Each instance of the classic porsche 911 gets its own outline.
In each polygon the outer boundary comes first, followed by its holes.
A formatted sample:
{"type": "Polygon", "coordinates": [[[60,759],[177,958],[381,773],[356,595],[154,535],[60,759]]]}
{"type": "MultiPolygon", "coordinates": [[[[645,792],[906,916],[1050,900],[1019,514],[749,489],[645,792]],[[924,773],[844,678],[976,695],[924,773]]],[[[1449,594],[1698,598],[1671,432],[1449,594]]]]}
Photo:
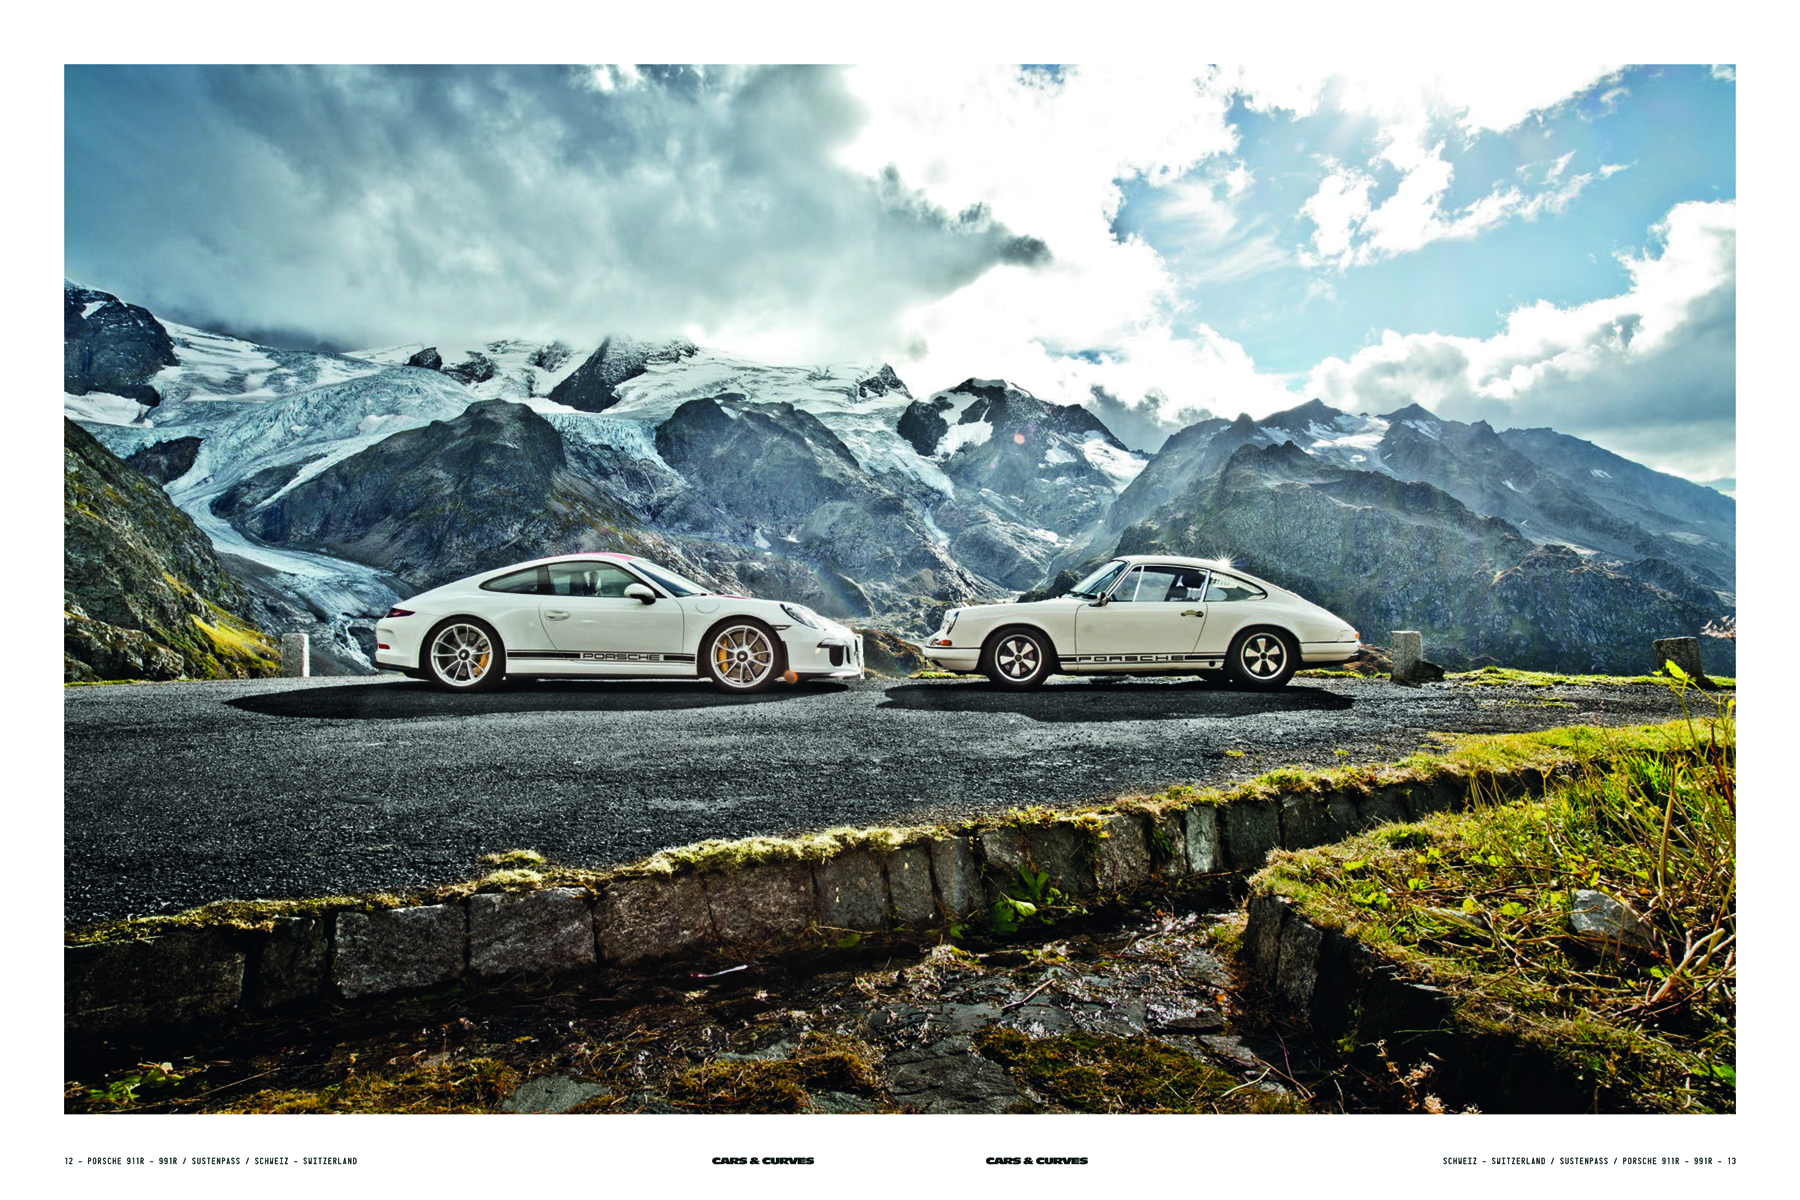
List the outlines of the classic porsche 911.
{"type": "Polygon", "coordinates": [[[926,658],[948,671],[986,673],[997,686],[1022,689],[1040,685],[1052,674],[1196,673],[1258,689],[1281,688],[1300,666],[1344,662],[1359,652],[1358,634],[1347,622],[1292,592],[1219,561],[1129,554],[1105,563],[1065,595],[1044,600],[953,608],[945,614],[941,628],[919,646],[926,658]]]}
{"type": "Polygon", "coordinates": [[[663,566],[633,555],[593,553],[551,557],[485,572],[426,591],[394,606],[376,625],[376,663],[455,691],[484,690],[509,677],[709,678],[727,692],[761,692],[779,679],[855,678],[863,672],[859,635],[799,604],[719,594],[663,566]]]}

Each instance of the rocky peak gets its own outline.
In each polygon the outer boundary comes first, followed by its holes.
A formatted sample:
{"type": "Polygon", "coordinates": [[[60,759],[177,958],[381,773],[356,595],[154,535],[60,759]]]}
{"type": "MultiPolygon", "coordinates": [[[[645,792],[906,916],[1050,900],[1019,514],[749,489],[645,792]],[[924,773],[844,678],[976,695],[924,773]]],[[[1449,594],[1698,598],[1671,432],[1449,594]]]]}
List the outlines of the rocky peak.
{"type": "Polygon", "coordinates": [[[895,373],[891,365],[883,364],[881,368],[872,375],[857,382],[856,387],[857,399],[863,399],[892,394],[897,394],[911,398],[911,393],[895,373]]]}
{"type": "Polygon", "coordinates": [[[607,336],[597,350],[549,393],[549,399],[583,411],[600,412],[618,403],[620,385],[644,373],[650,364],[673,361],[698,354],[698,347],[684,339],[675,339],[661,344],[616,336],[607,336]]]}
{"type": "Polygon", "coordinates": [[[65,391],[80,396],[96,391],[122,396],[149,406],[160,404],[160,394],[146,382],[164,367],[178,365],[171,336],[146,308],[126,304],[113,295],[65,282],[65,391]]]}
{"type": "Polygon", "coordinates": [[[404,365],[436,371],[442,368],[442,359],[436,347],[427,347],[412,355],[404,365]]]}

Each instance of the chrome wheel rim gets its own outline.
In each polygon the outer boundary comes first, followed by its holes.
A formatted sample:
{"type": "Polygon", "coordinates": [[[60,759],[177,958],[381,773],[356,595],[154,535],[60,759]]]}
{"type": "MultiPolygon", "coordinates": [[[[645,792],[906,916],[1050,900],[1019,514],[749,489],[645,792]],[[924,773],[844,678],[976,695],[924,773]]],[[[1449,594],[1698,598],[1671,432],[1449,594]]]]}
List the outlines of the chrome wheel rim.
{"type": "Polygon", "coordinates": [[[1240,652],[1240,662],[1247,673],[1257,679],[1271,679],[1277,677],[1285,666],[1287,654],[1285,646],[1280,638],[1267,634],[1256,634],[1246,641],[1240,652]]]}
{"type": "Polygon", "coordinates": [[[739,688],[753,687],[765,681],[773,671],[775,656],[773,643],[765,631],[753,626],[736,626],[723,631],[712,643],[711,659],[716,676],[728,686],[739,688]]]}
{"type": "Polygon", "coordinates": [[[456,687],[471,687],[485,678],[493,667],[495,656],[492,641],[479,626],[459,623],[445,627],[433,640],[430,655],[433,671],[441,681],[456,687]]]}
{"type": "Polygon", "coordinates": [[[1035,677],[1041,666],[1041,650],[1035,640],[1023,635],[1013,635],[1002,640],[995,651],[995,664],[1001,674],[1012,681],[1022,681],[1035,677]]]}

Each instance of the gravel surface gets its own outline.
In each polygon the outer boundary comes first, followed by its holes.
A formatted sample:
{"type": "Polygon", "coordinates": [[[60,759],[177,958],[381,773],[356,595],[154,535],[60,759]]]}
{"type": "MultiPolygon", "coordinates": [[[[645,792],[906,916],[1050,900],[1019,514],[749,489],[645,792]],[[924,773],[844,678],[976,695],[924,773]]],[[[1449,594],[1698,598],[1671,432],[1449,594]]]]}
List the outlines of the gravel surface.
{"type": "Polygon", "coordinates": [[[1285,766],[1392,760],[1418,749],[1433,731],[1513,731],[1579,723],[1630,724],[1680,715],[1670,691],[1653,685],[1537,688],[1393,685],[1384,681],[1303,679],[1276,694],[1247,693],[1188,680],[1058,681],[1034,693],[1007,693],[975,680],[876,680],[781,689],[755,697],[729,697],[702,683],[533,683],[481,695],[454,695],[392,677],[182,683],[65,689],[65,922],[72,924],[177,911],[209,901],[411,889],[471,877],[482,853],[524,846],[568,865],[611,866],[703,839],[791,833],[843,825],[910,824],[996,813],[1027,804],[1062,806],[1186,782],[1211,785],[1285,766]]]}

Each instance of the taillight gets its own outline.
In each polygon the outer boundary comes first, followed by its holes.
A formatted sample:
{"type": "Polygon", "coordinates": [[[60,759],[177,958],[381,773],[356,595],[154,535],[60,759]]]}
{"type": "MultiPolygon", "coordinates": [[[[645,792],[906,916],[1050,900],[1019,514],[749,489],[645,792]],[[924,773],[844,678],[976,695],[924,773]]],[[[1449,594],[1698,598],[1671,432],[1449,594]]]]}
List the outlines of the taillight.
{"type": "Polygon", "coordinates": [[[395,607],[391,607],[385,615],[388,618],[395,618],[413,615],[413,611],[395,607]]]}

